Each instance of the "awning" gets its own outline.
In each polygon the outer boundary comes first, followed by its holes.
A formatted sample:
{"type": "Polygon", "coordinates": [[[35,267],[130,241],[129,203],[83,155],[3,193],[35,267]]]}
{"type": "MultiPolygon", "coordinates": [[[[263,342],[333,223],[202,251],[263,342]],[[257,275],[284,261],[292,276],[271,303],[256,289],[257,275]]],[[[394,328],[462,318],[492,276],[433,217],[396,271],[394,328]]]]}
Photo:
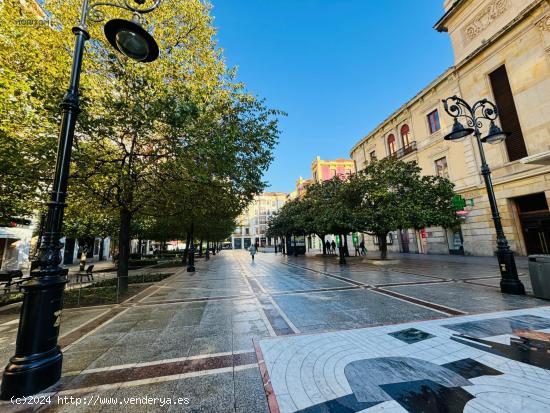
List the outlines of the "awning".
{"type": "Polygon", "coordinates": [[[5,227],[0,227],[0,238],[2,238],[18,240],[21,238],[15,234],[5,227]]]}

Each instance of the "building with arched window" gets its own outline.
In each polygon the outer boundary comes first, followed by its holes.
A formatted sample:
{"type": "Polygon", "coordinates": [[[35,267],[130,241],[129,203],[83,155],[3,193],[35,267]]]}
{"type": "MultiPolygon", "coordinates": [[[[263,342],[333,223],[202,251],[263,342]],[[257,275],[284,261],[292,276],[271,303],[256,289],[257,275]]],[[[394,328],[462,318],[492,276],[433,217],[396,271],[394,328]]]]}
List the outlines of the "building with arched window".
{"type": "Polygon", "coordinates": [[[391,156],[395,154],[397,149],[396,146],[396,141],[395,136],[394,134],[390,134],[387,138],[388,155],[391,156]]]}
{"type": "MultiPolygon", "coordinates": [[[[472,137],[453,143],[442,139],[451,129],[453,120],[444,110],[442,99],[457,95],[472,104],[484,97],[497,104],[500,114],[498,125],[511,135],[504,141],[493,145],[484,145],[486,158],[492,171],[494,187],[505,233],[514,252],[519,255],[550,253],[550,2],[546,0],[444,0],[444,15],[433,28],[450,36],[455,58],[453,65],[387,118],[352,148],[351,156],[359,170],[374,159],[389,156],[406,161],[416,161],[424,174],[448,177],[455,185],[463,209],[457,212],[462,221],[459,227],[450,229],[438,228],[412,229],[393,232],[390,250],[407,252],[493,255],[496,247],[496,237],[483,178],[480,172],[480,157],[476,142],[472,137]]],[[[366,244],[375,247],[372,237],[365,235],[366,244]]],[[[483,124],[482,135],[487,135],[488,124],[483,124]]]]}
{"type": "Polygon", "coordinates": [[[409,147],[411,142],[410,129],[408,125],[409,124],[403,124],[400,129],[400,130],[402,145],[404,148],[409,147]]]}

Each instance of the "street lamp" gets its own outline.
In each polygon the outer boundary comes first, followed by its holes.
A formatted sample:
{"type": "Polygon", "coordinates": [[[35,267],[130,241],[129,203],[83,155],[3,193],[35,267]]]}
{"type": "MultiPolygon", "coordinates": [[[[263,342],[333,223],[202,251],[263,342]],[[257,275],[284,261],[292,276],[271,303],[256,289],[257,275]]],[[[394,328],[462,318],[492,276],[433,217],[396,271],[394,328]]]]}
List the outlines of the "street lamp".
{"type": "Polygon", "coordinates": [[[63,293],[67,279],[68,270],[61,267],[62,229],[71,153],[77,116],[80,111],[79,102],[79,83],[85,42],[90,39],[86,24],[87,19],[98,22],[104,20],[104,13],[96,7],[103,6],[112,6],[132,12],[134,17],[132,22],[120,19],[112,20],[105,25],[105,33],[109,41],[118,51],[135,60],[146,62],[155,60],[158,56],[158,47],[152,37],[138,24],[139,16],[152,11],[160,5],[161,0],[150,0],[150,7],[144,6],[147,0],[114,0],[110,2],[102,1],[90,4],[89,0],[84,0],[82,5],[80,23],[71,30],[76,36],[69,87],[61,103],[63,114],[59,136],[54,180],[49,202],[43,238],[37,259],[39,268],[31,271],[31,277],[23,283],[24,295],[21,311],[15,353],[4,370],[1,388],[0,399],[7,399],[35,394],[55,384],[60,379],[63,358],[60,348],[57,343],[63,303],[63,293]]]}
{"type": "Polygon", "coordinates": [[[480,100],[472,106],[456,95],[443,100],[445,111],[455,119],[451,132],[444,137],[445,140],[456,141],[465,138],[473,133],[476,139],[479,148],[481,163],[481,172],[484,178],[497,237],[497,255],[501,276],[500,286],[503,293],[518,294],[525,294],[525,289],[518,277],[514,256],[509,246],[503,230],[492,183],[490,169],[487,164],[483,146],[483,143],[495,144],[504,140],[508,136],[494,122],[498,117],[498,110],[495,104],[485,99],[480,100]],[[488,135],[482,138],[480,131],[483,119],[490,121],[490,125],[488,135]],[[465,118],[468,127],[464,127],[457,118],[465,118]]]}

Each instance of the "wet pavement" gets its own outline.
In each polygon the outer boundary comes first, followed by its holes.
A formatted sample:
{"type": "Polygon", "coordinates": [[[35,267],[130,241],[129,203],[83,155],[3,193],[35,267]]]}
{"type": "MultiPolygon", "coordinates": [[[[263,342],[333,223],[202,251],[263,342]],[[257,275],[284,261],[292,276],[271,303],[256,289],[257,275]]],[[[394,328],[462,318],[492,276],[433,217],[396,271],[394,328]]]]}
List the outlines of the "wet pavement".
{"type": "MultiPolygon", "coordinates": [[[[64,354],[63,377],[48,411],[119,411],[268,412],[301,410],[313,404],[285,404],[285,391],[279,400],[277,387],[266,397],[263,380],[270,374],[258,360],[262,353],[269,359],[271,346],[284,347],[300,337],[308,337],[314,341],[331,331],[376,331],[364,327],[409,322],[447,322],[457,316],[507,310],[526,309],[548,306],[550,302],[530,297],[504,296],[498,289],[498,268],[492,260],[463,257],[402,257],[390,265],[379,266],[361,258],[350,258],[347,267],[339,266],[335,257],[288,257],[272,254],[258,254],[254,263],[245,251],[224,251],[208,261],[198,260],[196,273],[191,275],[180,269],[172,276],[149,287],[130,300],[116,305],[64,311],[60,342],[64,354]],[[81,406],[62,401],[65,396],[80,397],[81,406]]],[[[17,325],[17,315],[0,313],[0,362],[6,363],[13,350],[17,325]]],[[[370,406],[358,403],[357,408],[380,411],[381,403],[370,406]]],[[[24,410],[30,406],[12,406],[4,403],[0,409],[24,410]]],[[[347,393],[329,393],[336,398],[351,394],[348,384],[347,393]]],[[[348,412],[336,403],[334,409],[321,411],[348,412]]],[[[339,347],[325,346],[327,357],[339,347]]],[[[394,405],[391,411],[415,411],[394,405]]],[[[407,332],[408,336],[423,337],[421,333],[407,332]]],[[[397,394],[399,389],[391,388],[387,394],[397,394]]],[[[268,370],[275,366],[272,357],[268,364],[268,370]]]]}

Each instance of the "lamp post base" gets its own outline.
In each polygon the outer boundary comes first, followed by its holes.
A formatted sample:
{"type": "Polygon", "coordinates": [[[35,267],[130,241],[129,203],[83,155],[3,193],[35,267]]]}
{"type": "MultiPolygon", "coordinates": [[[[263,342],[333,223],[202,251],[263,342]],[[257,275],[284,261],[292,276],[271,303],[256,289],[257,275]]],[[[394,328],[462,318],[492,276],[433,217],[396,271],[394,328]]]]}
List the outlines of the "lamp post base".
{"type": "Polygon", "coordinates": [[[342,265],[346,265],[345,254],[344,255],[344,250],[342,246],[340,246],[339,249],[339,264],[342,265]]]}
{"type": "Polygon", "coordinates": [[[521,295],[525,295],[525,288],[521,281],[519,280],[517,270],[513,253],[509,250],[505,251],[497,251],[497,255],[501,276],[500,286],[502,294],[503,293],[521,295]]]}
{"type": "Polygon", "coordinates": [[[61,274],[53,276],[34,276],[23,285],[24,291],[24,298],[22,307],[15,355],[11,359],[4,371],[1,388],[0,399],[8,400],[12,397],[20,397],[36,394],[54,385],[60,379],[63,358],[60,348],[57,344],[63,299],[63,292],[67,279],[65,275],[67,270],[60,270],[61,274]]]}
{"type": "Polygon", "coordinates": [[[55,384],[61,376],[63,357],[59,345],[51,351],[26,357],[12,357],[4,372],[1,389],[0,400],[9,400],[13,397],[22,397],[37,394],[55,384]]]}

